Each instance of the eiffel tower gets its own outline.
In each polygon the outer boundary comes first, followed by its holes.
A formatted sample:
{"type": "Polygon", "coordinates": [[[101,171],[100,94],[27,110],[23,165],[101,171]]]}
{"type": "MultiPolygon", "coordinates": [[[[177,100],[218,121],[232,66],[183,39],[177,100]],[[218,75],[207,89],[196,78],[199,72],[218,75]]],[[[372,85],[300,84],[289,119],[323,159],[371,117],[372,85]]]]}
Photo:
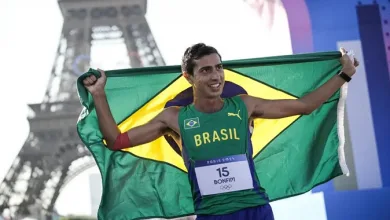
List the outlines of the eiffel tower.
{"type": "Polygon", "coordinates": [[[0,216],[6,208],[16,220],[25,217],[33,217],[39,219],[52,219],[55,203],[63,187],[76,176],[85,170],[95,165],[92,157],[77,135],[76,124],[81,108],[76,91],[76,80],[78,76],[89,68],[91,60],[91,48],[95,42],[120,41],[125,45],[128,53],[129,67],[158,66],[165,65],[145,17],[147,6],[147,0],[57,0],[64,20],[61,36],[47,89],[42,103],[29,105],[31,113],[28,118],[30,126],[30,133],[25,143],[2,182],[0,186],[0,216]]]}

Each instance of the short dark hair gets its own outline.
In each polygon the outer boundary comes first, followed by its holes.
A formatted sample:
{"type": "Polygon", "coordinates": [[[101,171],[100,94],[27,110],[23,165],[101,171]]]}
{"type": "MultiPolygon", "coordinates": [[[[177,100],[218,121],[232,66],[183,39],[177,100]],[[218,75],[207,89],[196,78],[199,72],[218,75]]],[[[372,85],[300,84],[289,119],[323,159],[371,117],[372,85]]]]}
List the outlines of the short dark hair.
{"type": "Polygon", "coordinates": [[[188,74],[193,75],[193,71],[195,66],[195,60],[199,59],[205,56],[215,53],[222,59],[221,56],[215,48],[211,46],[207,46],[207,45],[203,43],[199,43],[191,46],[186,49],[182,59],[181,67],[183,72],[187,72],[188,74]]]}

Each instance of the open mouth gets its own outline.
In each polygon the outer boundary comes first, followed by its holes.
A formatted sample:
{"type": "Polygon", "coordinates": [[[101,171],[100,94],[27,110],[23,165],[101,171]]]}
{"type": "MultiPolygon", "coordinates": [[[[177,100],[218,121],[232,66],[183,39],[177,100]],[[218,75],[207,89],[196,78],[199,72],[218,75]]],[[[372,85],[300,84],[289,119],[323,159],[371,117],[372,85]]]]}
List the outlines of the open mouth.
{"type": "Polygon", "coordinates": [[[216,84],[211,84],[210,87],[214,89],[218,89],[221,85],[221,83],[214,83],[216,84]]]}

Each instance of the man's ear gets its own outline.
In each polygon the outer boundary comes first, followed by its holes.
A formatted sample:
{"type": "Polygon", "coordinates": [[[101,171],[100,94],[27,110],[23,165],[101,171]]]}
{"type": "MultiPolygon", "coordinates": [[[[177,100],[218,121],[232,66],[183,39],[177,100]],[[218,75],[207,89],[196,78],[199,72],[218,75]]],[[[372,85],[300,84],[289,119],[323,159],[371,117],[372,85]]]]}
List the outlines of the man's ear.
{"type": "Polygon", "coordinates": [[[192,85],[193,83],[193,79],[192,75],[188,74],[190,73],[184,72],[182,74],[185,79],[192,85]]]}

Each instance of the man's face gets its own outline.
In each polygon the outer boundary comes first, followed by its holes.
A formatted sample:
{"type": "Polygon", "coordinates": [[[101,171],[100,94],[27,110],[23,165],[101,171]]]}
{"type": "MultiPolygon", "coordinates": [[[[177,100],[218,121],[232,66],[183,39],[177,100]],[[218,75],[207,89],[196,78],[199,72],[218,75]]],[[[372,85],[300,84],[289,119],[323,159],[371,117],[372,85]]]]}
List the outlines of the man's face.
{"type": "Polygon", "coordinates": [[[204,56],[198,60],[195,60],[194,74],[191,78],[194,89],[196,91],[196,95],[201,97],[208,98],[213,98],[218,97],[222,94],[224,83],[224,73],[222,64],[219,56],[215,53],[208,55],[204,56]]]}

